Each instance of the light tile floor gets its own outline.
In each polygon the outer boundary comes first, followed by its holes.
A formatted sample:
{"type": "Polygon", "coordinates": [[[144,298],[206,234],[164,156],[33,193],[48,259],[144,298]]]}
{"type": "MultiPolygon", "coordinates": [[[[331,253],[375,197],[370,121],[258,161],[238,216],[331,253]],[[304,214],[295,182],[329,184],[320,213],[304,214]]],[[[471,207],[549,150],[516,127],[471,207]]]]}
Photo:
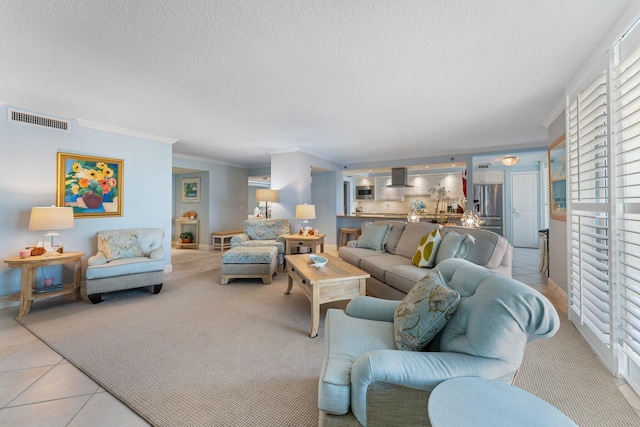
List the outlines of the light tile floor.
{"type": "MultiPolygon", "coordinates": [[[[13,319],[18,310],[17,305],[0,310],[0,426],[72,426],[148,426],[148,423],[34,336],[13,319]]],[[[513,277],[527,284],[549,296],[546,275],[538,271],[539,255],[537,250],[517,248],[514,252],[513,277]]],[[[209,251],[211,259],[174,264],[173,276],[184,277],[201,270],[204,262],[220,263],[220,251],[209,251]]],[[[623,380],[613,379],[620,390],[640,416],[640,399],[623,380]]],[[[56,303],[54,298],[36,303],[41,306],[56,303]]]]}

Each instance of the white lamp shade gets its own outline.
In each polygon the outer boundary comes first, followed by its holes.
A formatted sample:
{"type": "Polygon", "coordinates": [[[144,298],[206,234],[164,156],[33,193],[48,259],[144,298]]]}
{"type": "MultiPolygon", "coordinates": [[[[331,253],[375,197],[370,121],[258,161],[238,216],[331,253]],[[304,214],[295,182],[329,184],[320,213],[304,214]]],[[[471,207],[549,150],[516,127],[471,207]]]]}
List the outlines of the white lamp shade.
{"type": "Polygon", "coordinates": [[[256,192],[256,201],[273,202],[278,202],[278,192],[277,190],[265,189],[257,189],[256,192]]]}
{"type": "Polygon", "coordinates": [[[316,218],[315,209],[315,205],[309,205],[306,204],[302,205],[296,205],[296,219],[314,219],[316,218]]]}
{"type": "Polygon", "coordinates": [[[73,208],[69,207],[32,207],[28,229],[31,230],[54,230],[69,229],[74,227],[74,219],[73,208]]]}

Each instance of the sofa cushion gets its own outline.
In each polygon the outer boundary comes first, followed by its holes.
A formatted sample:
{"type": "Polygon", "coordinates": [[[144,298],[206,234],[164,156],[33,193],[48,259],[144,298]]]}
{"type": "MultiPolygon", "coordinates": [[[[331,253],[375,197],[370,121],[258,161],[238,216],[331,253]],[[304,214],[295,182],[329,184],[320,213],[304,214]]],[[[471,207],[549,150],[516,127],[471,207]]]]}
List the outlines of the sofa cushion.
{"type": "Polygon", "coordinates": [[[442,330],[457,308],[460,301],[460,294],[447,286],[437,270],[432,270],[429,274],[419,281],[401,302],[395,311],[394,320],[394,333],[396,346],[399,350],[422,351],[438,332],[442,330]]]}
{"type": "Polygon", "coordinates": [[[145,257],[137,257],[135,258],[124,258],[112,261],[105,264],[93,266],[86,269],[86,279],[91,280],[128,275],[152,272],[157,271],[164,271],[164,259],[152,259],[145,257]]]}
{"type": "Polygon", "coordinates": [[[469,245],[475,243],[475,238],[468,234],[459,234],[453,231],[449,231],[443,238],[438,249],[436,256],[436,265],[445,260],[451,258],[465,258],[469,250],[469,245]]]}
{"type": "Polygon", "coordinates": [[[438,229],[437,229],[423,237],[413,257],[412,262],[415,265],[419,267],[434,267],[436,255],[441,239],[441,237],[438,229]]]}
{"type": "Polygon", "coordinates": [[[415,253],[416,249],[419,245],[422,237],[430,233],[435,229],[440,228],[439,224],[433,223],[418,222],[414,223],[411,222],[406,224],[404,231],[399,241],[395,251],[396,254],[412,259],[415,253]]]}
{"type": "MultiPolygon", "coordinates": [[[[478,265],[493,269],[500,265],[508,249],[509,243],[507,239],[493,232],[486,230],[474,228],[465,228],[462,233],[472,235],[476,240],[475,245],[469,246],[469,254],[464,258],[478,265]]],[[[460,230],[460,227],[443,227],[443,234],[456,229],[460,230]]]]}
{"type": "Polygon", "coordinates": [[[359,268],[360,268],[361,260],[364,258],[371,256],[380,255],[380,252],[375,251],[371,249],[351,247],[340,247],[338,250],[338,254],[339,258],[346,262],[359,268]]]}
{"type": "Polygon", "coordinates": [[[99,239],[102,245],[103,252],[108,262],[109,262],[119,259],[133,258],[146,256],[145,255],[139,245],[137,234],[133,232],[116,234],[106,235],[99,235],[99,239]]]}
{"type": "Polygon", "coordinates": [[[387,220],[389,221],[375,221],[373,225],[391,225],[390,234],[387,242],[385,245],[385,251],[394,255],[399,241],[405,228],[406,223],[401,221],[387,220]]]}
{"type": "Polygon", "coordinates": [[[359,268],[370,274],[373,277],[381,281],[386,282],[386,271],[393,266],[399,263],[410,263],[410,261],[403,257],[386,253],[378,253],[378,255],[370,256],[361,260],[359,268]]]}
{"type": "Polygon", "coordinates": [[[373,321],[349,316],[342,310],[328,309],[326,314],[325,327],[324,356],[321,369],[318,391],[318,409],[334,414],[345,414],[350,410],[351,382],[351,371],[356,358],[370,351],[382,349],[395,350],[395,344],[393,340],[393,323],[384,321],[373,321]]]}
{"type": "Polygon", "coordinates": [[[283,234],[287,234],[291,231],[288,219],[249,219],[244,221],[244,233],[248,235],[251,240],[274,240],[283,234]]]}
{"type": "Polygon", "coordinates": [[[249,240],[244,242],[236,243],[235,247],[257,247],[272,246],[276,248],[279,254],[284,254],[285,250],[285,243],[274,240],[249,240]]]}
{"type": "Polygon", "coordinates": [[[384,251],[384,247],[390,235],[390,226],[387,224],[377,226],[372,223],[362,223],[362,233],[356,243],[356,247],[372,249],[380,252],[384,251]]]}
{"type": "Polygon", "coordinates": [[[413,288],[418,281],[425,277],[425,275],[429,273],[429,269],[422,268],[414,266],[410,261],[403,257],[407,262],[404,264],[397,264],[388,268],[385,275],[386,279],[386,284],[406,294],[413,288]]]}

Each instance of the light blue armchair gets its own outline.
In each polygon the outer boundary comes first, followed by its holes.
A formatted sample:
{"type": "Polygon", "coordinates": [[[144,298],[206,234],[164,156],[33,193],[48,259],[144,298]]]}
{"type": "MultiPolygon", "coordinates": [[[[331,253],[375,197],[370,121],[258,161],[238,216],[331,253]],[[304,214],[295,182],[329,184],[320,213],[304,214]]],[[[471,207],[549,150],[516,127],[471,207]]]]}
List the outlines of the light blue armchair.
{"type": "Polygon", "coordinates": [[[460,302],[456,312],[429,344],[426,351],[397,351],[394,336],[394,313],[400,302],[369,297],[357,297],[348,304],[346,310],[328,309],[325,321],[325,349],[319,385],[320,426],[350,426],[429,425],[427,407],[430,392],[441,382],[455,377],[476,376],[511,383],[523,360],[525,345],[529,339],[554,336],[560,325],[558,314],[547,298],[525,284],[494,273],[463,259],[449,259],[438,264],[436,268],[447,286],[460,294],[460,302]]]}
{"type": "Polygon", "coordinates": [[[290,234],[290,222],[286,219],[249,219],[244,221],[244,233],[236,235],[231,238],[231,247],[244,246],[248,246],[252,247],[259,246],[275,246],[278,251],[278,264],[281,272],[284,263],[285,245],[284,235],[290,234]]]}
{"type": "Polygon", "coordinates": [[[163,246],[164,230],[160,228],[140,228],[136,229],[108,230],[97,233],[97,253],[89,258],[86,273],[86,290],[89,300],[94,304],[102,301],[102,293],[151,286],[154,294],[159,293],[163,285],[164,275],[165,252],[163,246]]]}

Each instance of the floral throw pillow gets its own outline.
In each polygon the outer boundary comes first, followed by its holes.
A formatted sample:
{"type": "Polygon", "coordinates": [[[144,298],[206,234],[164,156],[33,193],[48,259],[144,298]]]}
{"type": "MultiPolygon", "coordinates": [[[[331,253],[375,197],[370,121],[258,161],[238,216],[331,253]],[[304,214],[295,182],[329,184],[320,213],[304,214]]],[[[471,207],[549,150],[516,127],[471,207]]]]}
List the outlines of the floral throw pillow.
{"type": "Polygon", "coordinates": [[[100,239],[105,256],[108,262],[119,259],[125,258],[142,257],[144,254],[139,245],[136,233],[124,233],[122,234],[118,234],[103,236],[100,237],[100,239]]]}
{"type": "Polygon", "coordinates": [[[412,259],[413,264],[419,267],[434,267],[438,247],[442,239],[438,229],[436,229],[424,236],[421,240],[417,250],[412,259]]]}
{"type": "Polygon", "coordinates": [[[427,345],[444,326],[455,312],[460,302],[460,294],[446,286],[438,270],[433,270],[417,283],[401,302],[394,314],[395,345],[399,350],[418,351],[424,350],[427,345]]]}

